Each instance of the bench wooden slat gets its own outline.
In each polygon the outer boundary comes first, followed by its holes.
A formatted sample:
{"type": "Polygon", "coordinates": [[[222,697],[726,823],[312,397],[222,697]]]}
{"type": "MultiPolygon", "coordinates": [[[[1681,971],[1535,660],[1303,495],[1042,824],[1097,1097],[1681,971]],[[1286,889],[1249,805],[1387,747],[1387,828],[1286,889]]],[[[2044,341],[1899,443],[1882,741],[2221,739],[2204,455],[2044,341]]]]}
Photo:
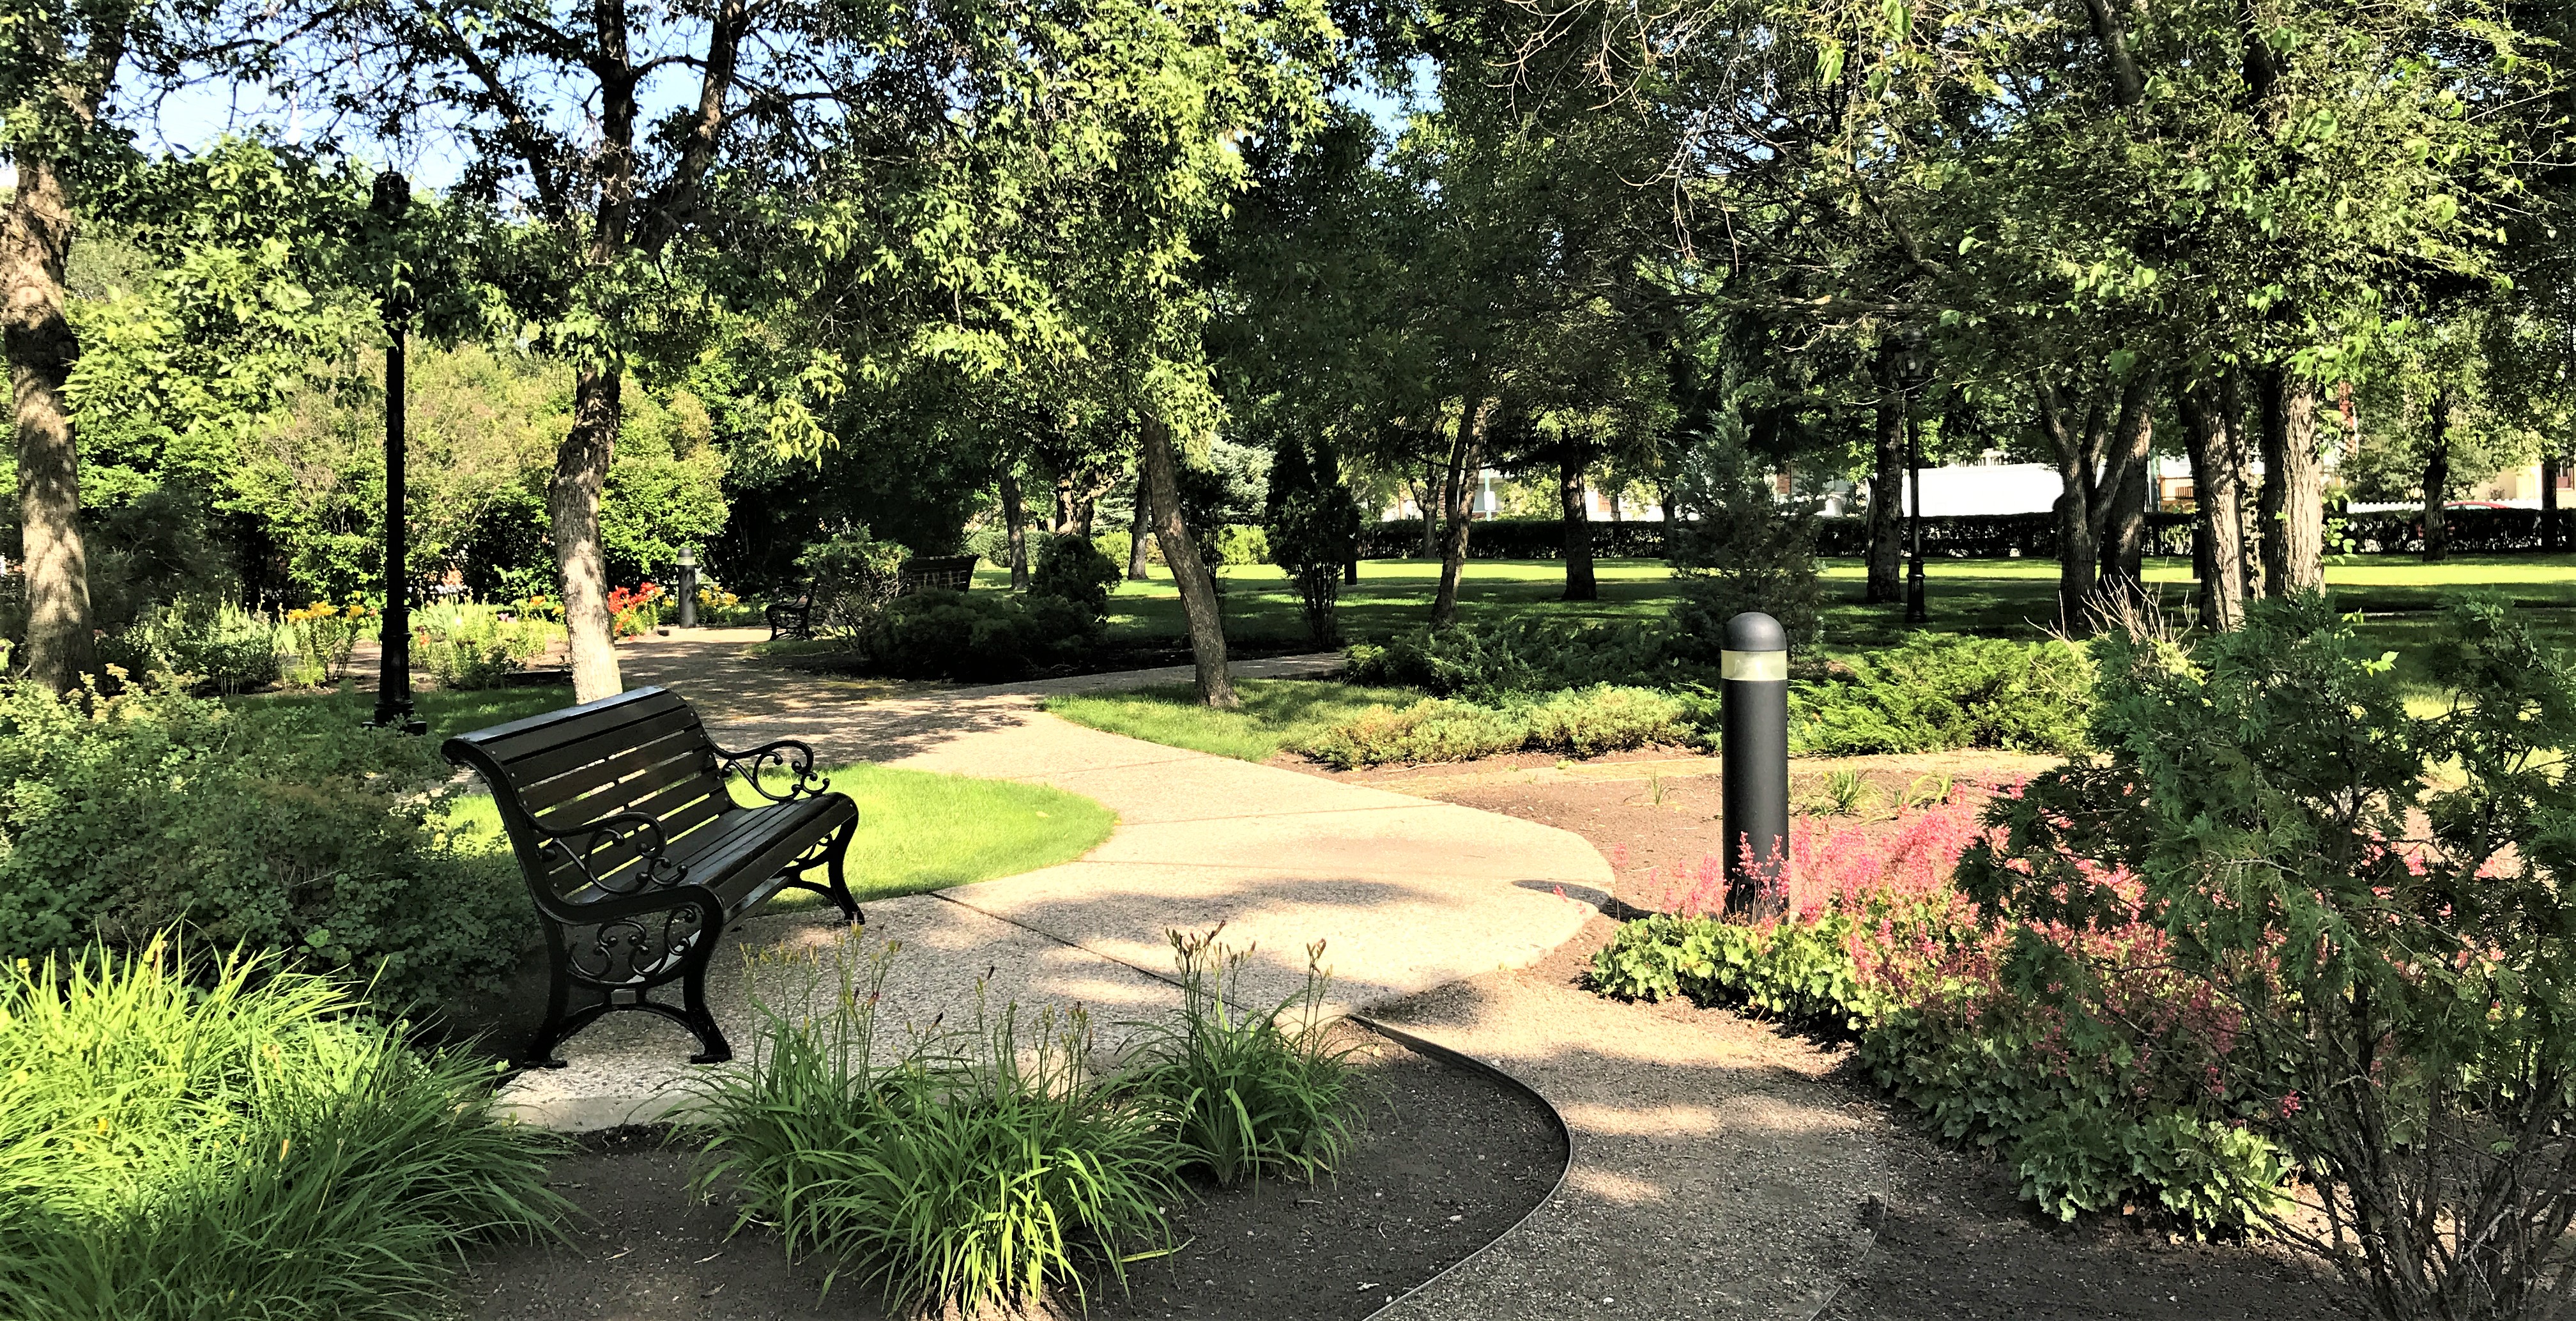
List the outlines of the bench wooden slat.
{"type": "Polygon", "coordinates": [[[691,728],[669,732],[651,743],[629,748],[535,784],[521,787],[521,802],[533,815],[609,791],[596,808],[583,808],[578,819],[595,819],[610,810],[609,804],[630,802],[703,774],[707,757],[703,736],[691,728]],[[621,796],[615,788],[623,781],[631,781],[621,796]]]}
{"type": "Polygon", "coordinates": [[[634,722],[689,708],[677,695],[659,687],[648,687],[580,706],[528,718],[459,737],[474,744],[494,760],[510,766],[531,755],[579,743],[634,722]]]}
{"type": "Polygon", "coordinates": [[[506,765],[505,769],[523,794],[567,774],[580,772],[605,758],[678,735],[687,736],[702,745],[706,740],[693,712],[660,713],[614,729],[584,743],[534,753],[506,765]]]}

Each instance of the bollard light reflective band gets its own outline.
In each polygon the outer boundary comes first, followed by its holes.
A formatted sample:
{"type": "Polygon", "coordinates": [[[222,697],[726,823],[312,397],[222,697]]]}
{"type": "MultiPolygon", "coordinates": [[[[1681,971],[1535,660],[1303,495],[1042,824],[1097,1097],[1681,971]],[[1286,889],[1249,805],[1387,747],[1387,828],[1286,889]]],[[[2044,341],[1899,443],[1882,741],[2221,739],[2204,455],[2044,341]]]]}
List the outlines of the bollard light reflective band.
{"type": "Polygon", "coordinates": [[[1788,653],[1784,651],[1728,651],[1721,652],[1721,678],[1730,681],[1786,681],[1788,677],[1788,653]]]}

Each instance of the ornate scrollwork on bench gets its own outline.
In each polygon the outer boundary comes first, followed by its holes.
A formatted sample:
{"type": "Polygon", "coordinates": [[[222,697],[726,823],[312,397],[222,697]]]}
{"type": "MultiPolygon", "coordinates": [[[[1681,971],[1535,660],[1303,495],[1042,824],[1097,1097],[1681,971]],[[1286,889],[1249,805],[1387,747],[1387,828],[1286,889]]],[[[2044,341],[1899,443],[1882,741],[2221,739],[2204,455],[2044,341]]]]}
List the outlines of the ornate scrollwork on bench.
{"type": "Polygon", "coordinates": [[[491,789],[542,925],[553,971],[547,1012],[526,1053],[530,1061],[553,1066],[561,1043],[605,1012],[636,1009],[679,1022],[698,1038],[697,1063],[729,1060],[731,1050],[705,1001],[705,973],[723,933],[787,886],[819,892],[854,924],[862,919],[844,877],[846,854],[859,814],[848,796],[830,792],[807,744],[786,739],[735,753],[715,747],[687,703],[660,688],[647,688],[453,738],[443,748],[450,761],[474,768],[491,789]],[[678,1006],[652,998],[653,989],[676,982],[682,989],[678,1006]],[[764,774],[783,771],[790,779],[784,790],[762,783],[764,774]],[[732,787],[738,780],[759,803],[738,802],[732,787]]]}

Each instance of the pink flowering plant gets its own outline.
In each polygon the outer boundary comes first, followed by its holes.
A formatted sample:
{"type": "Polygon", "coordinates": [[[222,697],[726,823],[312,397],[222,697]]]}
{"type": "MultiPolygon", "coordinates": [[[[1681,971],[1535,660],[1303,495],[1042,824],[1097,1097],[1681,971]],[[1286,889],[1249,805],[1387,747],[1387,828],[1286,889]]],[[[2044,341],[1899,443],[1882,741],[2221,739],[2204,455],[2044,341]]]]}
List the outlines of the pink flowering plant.
{"type": "Polygon", "coordinates": [[[2207,1007],[2191,1063],[2252,1133],[2289,1154],[2307,1191],[2300,1207],[2259,1204],[2257,1222],[2324,1256],[2382,1317],[2501,1318],[2552,1314],[2576,1289],[2562,1241],[2576,1215],[2576,792],[2565,750],[2576,746],[2576,672],[2495,602],[2455,608],[2452,643],[2430,659],[2451,700],[2438,715],[2409,716],[2390,654],[2369,646],[2319,597],[2265,603],[2243,631],[2204,641],[2191,655],[2115,638],[2096,644],[2104,675],[2094,739],[2107,753],[2038,777],[1993,814],[1994,831],[1965,850],[1958,879],[1989,929],[2009,931],[1994,984],[2024,1006],[2083,1001],[2108,1028],[2147,1041],[2172,997],[2129,995],[2142,974],[2207,1007]]]}

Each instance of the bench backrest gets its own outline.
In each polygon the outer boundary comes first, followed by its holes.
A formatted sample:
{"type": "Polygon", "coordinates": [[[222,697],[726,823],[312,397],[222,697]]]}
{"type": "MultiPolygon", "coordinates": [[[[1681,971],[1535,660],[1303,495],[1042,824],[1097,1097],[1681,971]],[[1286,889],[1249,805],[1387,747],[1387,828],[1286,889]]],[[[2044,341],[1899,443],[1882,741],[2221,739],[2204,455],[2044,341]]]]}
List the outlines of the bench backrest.
{"type": "Polygon", "coordinates": [[[718,772],[712,744],[693,709],[675,693],[647,686],[597,701],[450,738],[441,749],[451,762],[476,769],[491,788],[505,829],[533,888],[560,899],[593,884],[607,893],[627,893],[648,885],[632,842],[609,842],[586,858],[587,875],[561,847],[548,848],[530,824],[563,831],[621,812],[640,812],[661,822],[666,839],[674,842],[737,806],[718,772]]]}

